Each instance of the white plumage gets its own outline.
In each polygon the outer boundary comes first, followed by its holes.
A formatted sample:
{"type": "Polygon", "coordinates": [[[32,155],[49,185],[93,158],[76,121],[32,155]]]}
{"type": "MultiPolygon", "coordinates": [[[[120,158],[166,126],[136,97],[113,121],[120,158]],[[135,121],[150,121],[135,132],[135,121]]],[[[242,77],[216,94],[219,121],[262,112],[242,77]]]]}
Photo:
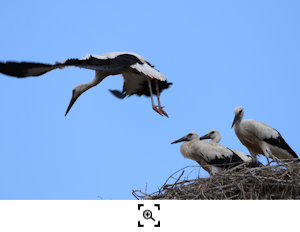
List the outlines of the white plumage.
{"type": "Polygon", "coordinates": [[[235,133],[243,145],[247,147],[254,161],[257,161],[257,154],[262,154],[268,158],[274,156],[280,159],[299,158],[296,154],[289,146],[282,137],[278,131],[266,124],[252,119],[247,119],[242,121],[244,115],[244,111],[243,107],[236,107],[234,111],[235,113],[235,117],[233,122],[232,127],[234,126],[235,133]]]}
{"type": "Polygon", "coordinates": [[[211,176],[218,172],[225,169],[231,168],[240,164],[244,162],[240,157],[231,150],[217,143],[209,141],[204,141],[200,139],[198,134],[194,132],[190,132],[190,133],[183,137],[171,143],[172,144],[180,142],[187,141],[182,144],[180,148],[181,154],[185,157],[193,160],[200,164],[200,166],[204,168],[211,176]]]}
{"type": "MultiPolygon", "coordinates": [[[[212,130],[207,133],[207,134],[200,137],[200,140],[209,139],[211,139],[211,142],[219,143],[221,140],[221,136],[218,130],[212,130]]],[[[252,162],[252,158],[248,155],[242,152],[233,149],[229,149],[231,150],[240,157],[243,161],[248,162],[252,162]]]]}
{"type": "Polygon", "coordinates": [[[40,63],[24,62],[19,63],[15,62],[8,62],[4,63],[0,62],[0,72],[7,75],[18,77],[39,76],[45,73],[58,68],[61,69],[71,66],[95,70],[96,74],[94,79],[90,82],[81,84],[74,88],[71,100],[65,115],[67,114],[75,102],[82,93],[94,86],[98,84],[109,75],[114,75],[121,74],[124,79],[123,91],[121,92],[117,90],[111,90],[112,93],[119,98],[123,99],[124,97],[134,95],[132,94],[151,96],[152,108],[161,115],[169,116],[162,108],[159,97],[159,93],[168,88],[172,83],[166,83],[166,77],[158,71],[148,62],[141,56],[137,54],[129,52],[112,52],[99,55],[93,55],[87,54],[83,59],[73,59],[63,60],[63,62],[57,62],[53,65],[40,63]],[[158,106],[155,106],[153,99],[153,94],[156,94],[158,99],[158,106]]]}

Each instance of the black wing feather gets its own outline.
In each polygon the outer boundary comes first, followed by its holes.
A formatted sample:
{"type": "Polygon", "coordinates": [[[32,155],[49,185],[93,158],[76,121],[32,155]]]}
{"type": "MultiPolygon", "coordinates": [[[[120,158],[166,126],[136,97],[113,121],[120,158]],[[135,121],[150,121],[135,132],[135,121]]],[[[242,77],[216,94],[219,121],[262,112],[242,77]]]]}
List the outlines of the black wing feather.
{"type": "Polygon", "coordinates": [[[81,60],[79,59],[69,59],[62,63],[58,63],[54,65],[32,62],[8,62],[4,63],[0,62],[0,72],[7,75],[18,77],[39,76],[58,67],[62,68],[66,66],[73,66],[85,68],[95,70],[99,70],[108,72],[111,74],[117,74],[122,72],[129,68],[133,64],[138,63],[143,64],[136,56],[129,54],[122,54],[110,59],[111,58],[105,59],[98,59],[92,56],[88,59],[81,60]]]}
{"type": "MultiPolygon", "coordinates": [[[[140,88],[134,93],[132,93],[128,96],[135,94],[139,96],[145,95],[149,97],[150,95],[149,87],[148,86],[148,82],[146,81],[142,83],[141,82],[140,88]]],[[[159,81],[158,79],[159,87],[159,93],[160,93],[164,90],[169,88],[172,83],[165,81],[159,81]]],[[[155,81],[152,79],[151,81],[152,93],[156,95],[157,95],[156,87],[155,85],[155,81]]],[[[126,88],[125,91],[126,93],[126,88]]],[[[124,89],[123,90],[124,92],[124,89]]]]}
{"type": "Polygon", "coordinates": [[[69,59],[65,61],[62,65],[67,66],[74,66],[78,67],[104,71],[108,72],[111,74],[118,74],[124,71],[130,67],[132,65],[137,63],[142,64],[143,64],[136,56],[129,54],[122,54],[115,57],[116,58],[101,59],[91,56],[87,59],[82,60],[80,59],[69,59]]]}
{"type": "Polygon", "coordinates": [[[41,63],[25,62],[19,62],[21,63],[15,62],[8,62],[4,63],[0,62],[0,72],[7,75],[22,78],[22,77],[35,76],[39,76],[45,73],[54,69],[58,68],[58,66],[56,65],[45,64],[41,63]]]}
{"type": "MultiPolygon", "coordinates": [[[[115,96],[122,99],[127,96],[131,96],[131,95],[135,94],[139,96],[144,95],[149,97],[150,93],[147,78],[145,75],[141,75],[140,73],[124,72],[122,74],[124,78],[124,83],[122,92],[118,90],[110,90],[115,96]]],[[[159,87],[159,91],[160,93],[165,89],[169,88],[169,86],[173,84],[166,81],[162,81],[158,80],[159,87]]],[[[156,96],[156,88],[154,79],[152,79],[151,82],[152,91],[156,96]]]]}
{"type": "Polygon", "coordinates": [[[274,138],[264,139],[265,142],[271,145],[272,145],[276,146],[285,150],[289,153],[295,158],[298,158],[297,154],[293,151],[290,147],[282,137],[278,131],[277,131],[279,134],[280,135],[276,138],[274,138]]]}
{"type": "Polygon", "coordinates": [[[124,99],[126,95],[118,90],[108,90],[116,97],[122,99],[124,99]]]}
{"type": "MultiPolygon", "coordinates": [[[[231,150],[233,154],[229,157],[224,155],[223,154],[221,158],[219,158],[218,159],[217,154],[214,159],[207,161],[209,164],[214,165],[228,169],[232,168],[244,162],[238,155],[231,150]]],[[[201,153],[202,157],[204,157],[203,154],[202,155],[201,153]]]]}

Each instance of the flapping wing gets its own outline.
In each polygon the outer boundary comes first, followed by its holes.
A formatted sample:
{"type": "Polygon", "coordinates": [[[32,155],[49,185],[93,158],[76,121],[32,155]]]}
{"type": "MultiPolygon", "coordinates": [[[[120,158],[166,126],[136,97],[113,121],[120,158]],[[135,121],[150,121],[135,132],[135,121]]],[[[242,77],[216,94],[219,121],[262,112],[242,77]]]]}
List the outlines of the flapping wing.
{"type": "Polygon", "coordinates": [[[101,55],[91,55],[87,54],[85,58],[79,59],[69,59],[61,63],[62,67],[73,66],[89,69],[102,71],[107,72],[110,74],[118,74],[124,71],[126,71],[126,69],[130,68],[131,65],[138,63],[142,64],[142,63],[136,56],[129,54],[123,54],[117,53],[112,56],[112,54],[108,55],[105,54],[101,55]]]}
{"type": "Polygon", "coordinates": [[[54,69],[58,68],[58,65],[53,65],[40,63],[26,62],[19,62],[21,63],[15,62],[8,62],[4,63],[0,62],[0,72],[7,75],[21,78],[24,77],[35,76],[39,76],[54,69]]]}

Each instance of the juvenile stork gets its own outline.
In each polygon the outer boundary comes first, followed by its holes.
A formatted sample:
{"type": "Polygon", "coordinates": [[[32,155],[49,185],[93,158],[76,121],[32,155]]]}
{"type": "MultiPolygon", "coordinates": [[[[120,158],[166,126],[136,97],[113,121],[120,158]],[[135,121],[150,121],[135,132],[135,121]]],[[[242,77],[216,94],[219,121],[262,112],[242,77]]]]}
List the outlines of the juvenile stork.
{"type": "Polygon", "coordinates": [[[65,117],[75,102],[83,92],[98,84],[109,75],[114,75],[121,74],[124,79],[123,91],[121,92],[117,90],[110,90],[115,96],[123,99],[124,97],[134,95],[132,94],[151,96],[152,108],[158,113],[163,116],[164,115],[168,117],[167,113],[163,109],[160,102],[159,93],[168,88],[173,83],[167,83],[166,77],[158,71],[148,62],[141,56],[137,54],[128,52],[113,52],[100,55],[91,55],[87,54],[83,59],[71,59],[65,60],[61,63],[57,62],[53,65],[41,63],[23,62],[19,63],[15,62],[8,62],[4,63],[0,62],[0,72],[4,74],[21,78],[32,76],[39,76],[45,73],[58,68],[61,69],[71,66],[95,70],[96,76],[91,82],[78,85],[73,90],[72,97],[66,112],[65,117]],[[155,106],[153,98],[153,94],[157,94],[158,106],[155,106]]]}
{"type": "Polygon", "coordinates": [[[181,154],[186,158],[191,159],[195,161],[204,169],[211,175],[213,175],[218,172],[222,170],[231,168],[237,166],[245,161],[233,151],[217,143],[209,141],[204,141],[200,139],[198,134],[194,132],[190,132],[190,133],[183,137],[171,143],[174,144],[180,142],[187,141],[181,145],[180,150],[181,154]]]}
{"type": "MultiPolygon", "coordinates": [[[[207,133],[207,134],[200,137],[200,140],[209,139],[211,139],[211,142],[218,143],[221,141],[221,137],[220,133],[216,130],[212,130],[207,133]]],[[[236,154],[245,162],[249,163],[249,166],[252,167],[258,167],[257,162],[252,162],[252,157],[242,152],[233,149],[229,149],[231,150],[236,154]]],[[[259,163],[259,166],[263,166],[263,164],[259,163]]]]}
{"type": "Polygon", "coordinates": [[[299,158],[296,154],[289,146],[282,137],[278,131],[266,124],[252,119],[247,119],[242,121],[244,115],[244,111],[243,107],[236,107],[234,111],[235,113],[235,117],[233,122],[232,127],[234,126],[235,133],[243,145],[245,145],[249,151],[254,161],[257,162],[257,155],[262,154],[267,157],[269,163],[269,157],[273,158],[275,155],[278,159],[282,159],[299,158]]]}

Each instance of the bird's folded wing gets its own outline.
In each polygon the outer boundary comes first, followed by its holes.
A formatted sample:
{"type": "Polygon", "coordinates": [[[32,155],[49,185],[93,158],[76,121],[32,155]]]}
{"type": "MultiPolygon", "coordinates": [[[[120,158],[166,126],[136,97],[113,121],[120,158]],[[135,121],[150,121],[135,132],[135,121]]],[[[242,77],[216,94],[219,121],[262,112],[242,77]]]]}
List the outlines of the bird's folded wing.
{"type": "Polygon", "coordinates": [[[279,136],[276,138],[274,138],[264,139],[265,142],[271,145],[276,146],[285,150],[291,155],[295,158],[299,158],[298,157],[294,150],[291,149],[291,148],[282,137],[279,133],[279,136]]]}
{"type": "Polygon", "coordinates": [[[244,162],[240,157],[231,150],[219,144],[210,142],[211,141],[202,141],[198,140],[201,142],[201,146],[197,146],[199,154],[207,163],[221,167],[227,168],[231,168],[240,164],[244,162]]]}
{"type": "Polygon", "coordinates": [[[243,129],[247,131],[247,133],[251,133],[252,134],[261,140],[263,140],[266,138],[276,138],[280,135],[278,131],[266,124],[262,122],[251,119],[247,119],[243,121],[242,122],[243,129]]]}
{"type": "MultiPolygon", "coordinates": [[[[147,78],[146,76],[136,73],[127,72],[123,72],[122,75],[124,78],[124,82],[123,89],[122,93],[126,96],[130,96],[134,94],[141,96],[141,95],[150,96],[150,93],[147,78]]],[[[165,81],[158,81],[159,86],[159,90],[160,94],[164,89],[170,88],[168,87],[173,84],[165,81]]],[[[155,82],[152,78],[151,83],[151,85],[153,94],[156,94],[156,87],[155,82]]]]}

